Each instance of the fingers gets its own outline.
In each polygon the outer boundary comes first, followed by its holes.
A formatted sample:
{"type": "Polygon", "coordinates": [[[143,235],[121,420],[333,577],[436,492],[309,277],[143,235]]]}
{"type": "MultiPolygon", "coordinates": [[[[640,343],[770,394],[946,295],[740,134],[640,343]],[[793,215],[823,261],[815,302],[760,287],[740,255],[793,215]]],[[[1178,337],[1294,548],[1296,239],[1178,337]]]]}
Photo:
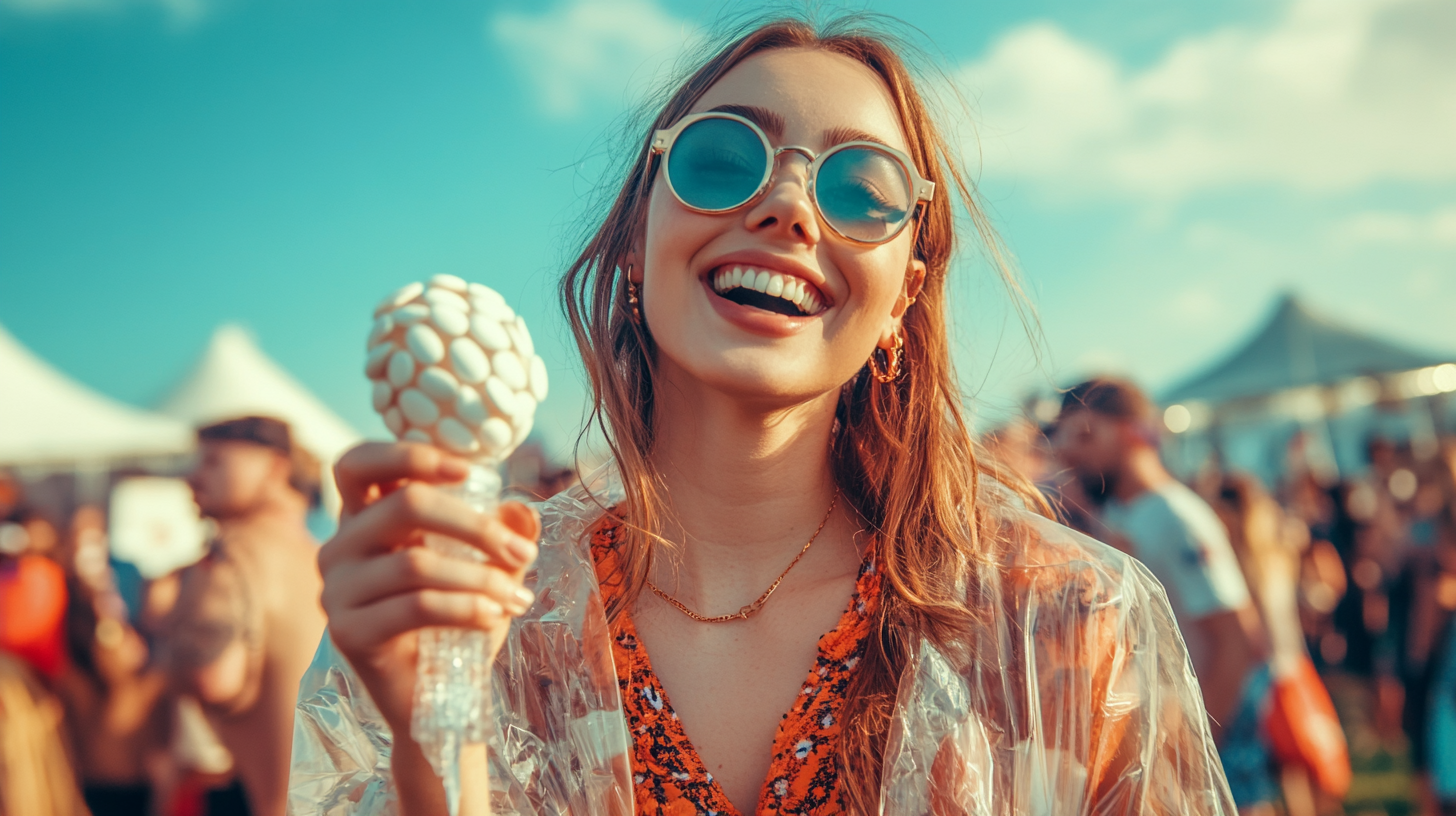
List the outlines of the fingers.
{"type": "MultiPolygon", "coordinates": [[[[481,514],[471,509],[464,501],[421,482],[411,482],[388,496],[373,503],[342,523],[339,532],[321,549],[319,557],[321,569],[328,571],[332,565],[341,561],[363,558],[395,549],[414,540],[419,532],[432,532],[450,537],[480,549],[492,563],[514,572],[521,571],[534,560],[536,553],[535,541],[522,536],[494,514],[481,514]]],[[[529,509],[511,509],[509,517],[522,526],[528,526],[520,514],[529,509]]]]}
{"type": "Polygon", "coordinates": [[[496,602],[477,592],[455,592],[427,589],[394,596],[349,612],[347,626],[334,626],[331,618],[331,633],[341,649],[347,654],[357,650],[367,650],[404,633],[430,626],[463,627],[491,631],[502,625],[506,619],[503,608],[496,602]]]}
{"type": "Polygon", "coordinates": [[[447,454],[432,446],[414,443],[396,443],[366,442],[348,450],[335,466],[335,480],[341,495],[345,516],[354,514],[366,507],[376,485],[393,485],[403,479],[431,483],[449,483],[461,481],[468,473],[468,463],[463,459],[447,454]]]}
{"type": "Polygon", "coordinates": [[[498,568],[452,558],[423,547],[407,547],[389,554],[335,569],[334,580],[325,583],[323,605],[332,613],[370,605],[392,596],[423,590],[481,593],[495,603],[506,615],[517,616],[523,614],[534,600],[534,595],[510,575],[498,568]]]}

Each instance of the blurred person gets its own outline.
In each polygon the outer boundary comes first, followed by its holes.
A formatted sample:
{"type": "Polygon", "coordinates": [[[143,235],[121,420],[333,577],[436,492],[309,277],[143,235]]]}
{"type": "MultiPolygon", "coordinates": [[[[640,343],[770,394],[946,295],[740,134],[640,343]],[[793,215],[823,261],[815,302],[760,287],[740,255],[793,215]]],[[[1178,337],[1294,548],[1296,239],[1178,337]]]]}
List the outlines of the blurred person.
{"type": "Polygon", "coordinates": [[[997,464],[1018,474],[1027,481],[1034,484],[1041,484],[1048,476],[1049,454],[1047,439],[1038,425],[1024,417],[1016,417],[1003,425],[983,435],[981,441],[986,455],[997,464]]]}
{"type": "Polygon", "coordinates": [[[37,512],[21,513],[22,521],[0,524],[0,650],[8,651],[29,663],[46,679],[52,681],[59,677],[66,665],[65,633],[64,626],[67,597],[65,570],[48,555],[55,549],[56,535],[54,526],[37,512]]]}
{"type": "Polygon", "coordinates": [[[1352,603],[1346,621],[1354,631],[1348,634],[1352,645],[1360,643],[1360,650],[1350,650],[1356,666],[1369,680],[1375,697],[1373,725],[1381,740],[1395,750],[1403,748],[1408,736],[1405,720],[1407,708],[1406,679],[1412,679],[1408,667],[1407,638],[1414,594],[1418,591],[1407,568],[1410,559],[1421,555],[1410,547],[1410,503],[1419,487],[1408,446],[1376,433],[1366,442],[1367,472],[1349,482],[1344,501],[1354,523],[1350,573],[1356,603],[1352,603]]]}
{"type": "Polygon", "coordinates": [[[56,687],[66,709],[66,718],[85,800],[93,816],[149,816],[154,810],[156,778],[166,773],[161,765],[167,761],[171,702],[162,671],[149,665],[150,649],[133,621],[134,610],[123,597],[123,591],[136,593],[138,609],[143,588],[136,568],[118,572],[110,555],[103,514],[97,507],[83,506],[73,514],[64,552],[70,576],[67,627],[70,667],[56,687]]]}
{"type": "Polygon", "coordinates": [[[89,816],[62,739],[64,714],[61,704],[37,676],[32,665],[0,650],[0,816],[89,816]]]}
{"type": "Polygon", "coordinates": [[[1269,641],[1269,665],[1275,687],[1266,721],[1273,740],[1286,812],[1291,816],[1313,816],[1340,800],[1348,790],[1351,770],[1345,741],[1332,702],[1309,657],[1301,626],[1298,596],[1303,552],[1311,543],[1308,528],[1298,519],[1287,515],[1252,475],[1236,473],[1224,475],[1211,502],[1229,533],[1230,543],[1237,557],[1269,641]],[[1317,799],[1326,799],[1322,808],[1317,799]]]}
{"type": "Polygon", "coordinates": [[[320,490],[317,463],[296,445],[287,423],[267,417],[244,417],[199,429],[200,460],[188,479],[200,512],[216,524],[216,534],[205,557],[182,572],[177,600],[167,623],[167,664],[177,690],[197,697],[236,763],[236,771],[250,811],[257,816],[280,816],[284,814],[292,729],[292,712],[300,680],[324,629],[316,546],[306,527],[306,517],[320,490]]]}
{"type": "MultiPolygon", "coordinates": [[[[1290,517],[1302,523],[1308,531],[1309,543],[1301,558],[1299,595],[1301,624],[1312,659],[1319,665],[1338,665],[1344,658],[1346,647],[1345,637],[1335,629],[1334,613],[1347,590],[1348,582],[1344,563],[1338,550],[1331,541],[1336,514],[1335,501],[1328,486],[1322,483],[1306,465],[1303,455],[1292,455],[1280,491],[1280,503],[1290,517]]],[[[1296,434],[1296,441],[1290,444],[1293,451],[1303,447],[1303,434],[1296,434]]]]}
{"type": "Polygon", "coordinates": [[[1422,781],[1425,786],[1421,792],[1427,797],[1427,813],[1456,814],[1456,436],[1441,440],[1431,478],[1443,495],[1442,507],[1434,518],[1436,536],[1435,597],[1444,621],[1430,657],[1427,723],[1427,772],[1422,781]]]}
{"type": "Polygon", "coordinates": [[[1386,483],[1394,511],[1399,515],[1400,532],[1393,576],[1388,583],[1389,629],[1386,639],[1389,656],[1384,663],[1391,687],[1398,686],[1400,727],[1408,741],[1412,766],[1423,800],[1432,801],[1429,778],[1431,689],[1444,643],[1443,634],[1450,616],[1450,597],[1444,606],[1441,601],[1443,516],[1448,512],[1449,493],[1437,456],[1419,460],[1407,451],[1386,483]]]}
{"type": "Polygon", "coordinates": [[[1101,521],[1125,539],[1131,551],[1163,584],[1185,638],[1236,804],[1243,813],[1269,813],[1276,792],[1267,768],[1267,750],[1260,737],[1260,711],[1267,697],[1270,679],[1265,659],[1267,642],[1226,529],[1207,503],[1168,472],[1159,455],[1156,407],[1140,389],[1127,380],[1100,378],[1082,382],[1065,392],[1054,438],[1057,454],[1076,475],[1087,497],[1101,508],[1101,521]]]}

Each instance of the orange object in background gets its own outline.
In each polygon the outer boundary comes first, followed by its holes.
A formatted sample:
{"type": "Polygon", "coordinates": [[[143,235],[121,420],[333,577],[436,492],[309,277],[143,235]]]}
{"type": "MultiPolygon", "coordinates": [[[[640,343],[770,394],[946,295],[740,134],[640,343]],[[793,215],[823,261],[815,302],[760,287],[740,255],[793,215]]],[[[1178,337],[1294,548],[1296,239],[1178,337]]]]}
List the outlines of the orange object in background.
{"type": "Polygon", "coordinates": [[[1274,680],[1266,726],[1273,754],[1280,765],[1301,765],[1309,769],[1311,778],[1320,789],[1333,796],[1342,797],[1348,792],[1352,778],[1348,747],[1330,695],[1310,660],[1304,658],[1290,674],[1274,680]]]}
{"type": "Polygon", "coordinates": [[[24,660],[48,678],[55,679],[66,666],[64,622],[67,599],[64,572],[60,566],[48,558],[37,555],[22,555],[17,558],[0,560],[0,648],[24,660]]]}

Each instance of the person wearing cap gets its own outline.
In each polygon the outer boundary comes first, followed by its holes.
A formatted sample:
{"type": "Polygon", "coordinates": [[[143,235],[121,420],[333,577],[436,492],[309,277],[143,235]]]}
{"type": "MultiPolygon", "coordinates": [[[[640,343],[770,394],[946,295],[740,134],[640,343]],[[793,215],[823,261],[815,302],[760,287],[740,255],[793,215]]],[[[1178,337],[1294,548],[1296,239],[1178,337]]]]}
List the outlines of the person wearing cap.
{"type": "Polygon", "coordinates": [[[1260,711],[1271,683],[1264,655],[1266,640],[1226,529],[1209,504],[1167,472],[1159,453],[1158,415],[1152,401],[1131,381],[1098,377],[1078,384],[1064,394],[1054,439],[1059,458],[1074,473],[1087,496],[1100,506],[1100,521],[1162,582],[1188,648],[1235,803],[1243,814],[1270,813],[1276,793],[1261,735],[1260,711]]]}
{"type": "Polygon", "coordinates": [[[292,713],[299,682],[324,631],[325,620],[319,600],[322,586],[317,567],[317,543],[306,530],[306,514],[319,498],[318,463],[295,443],[288,424],[268,417],[246,417],[205,426],[198,431],[200,458],[188,480],[200,512],[217,526],[206,556],[182,573],[178,599],[167,628],[164,658],[178,690],[198,698],[225,746],[233,753],[237,776],[251,813],[260,816],[284,815],[292,733],[292,713]]]}

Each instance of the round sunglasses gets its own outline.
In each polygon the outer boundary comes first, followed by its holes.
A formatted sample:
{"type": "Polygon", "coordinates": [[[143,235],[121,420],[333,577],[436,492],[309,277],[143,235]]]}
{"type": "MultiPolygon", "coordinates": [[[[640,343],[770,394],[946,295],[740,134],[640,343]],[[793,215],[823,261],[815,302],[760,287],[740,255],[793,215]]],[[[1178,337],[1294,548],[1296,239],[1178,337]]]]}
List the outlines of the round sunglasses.
{"type": "Polygon", "coordinates": [[[852,242],[871,245],[892,241],[912,220],[918,203],[932,200],[936,185],[920,176],[907,154],[876,142],[854,141],[838,144],[819,154],[807,147],[791,145],[774,148],[761,128],[746,118],[724,111],[688,115],[669,128],[655,131],[650,146],[650,155],[663,155],[663,172],[670,190],[683,206],[702,213],[726,213],[752,203],[768,190],[777,160],[783,153],[797,153],[808,159],[808,192],[822,221],[836,234],[852,242]]]}

